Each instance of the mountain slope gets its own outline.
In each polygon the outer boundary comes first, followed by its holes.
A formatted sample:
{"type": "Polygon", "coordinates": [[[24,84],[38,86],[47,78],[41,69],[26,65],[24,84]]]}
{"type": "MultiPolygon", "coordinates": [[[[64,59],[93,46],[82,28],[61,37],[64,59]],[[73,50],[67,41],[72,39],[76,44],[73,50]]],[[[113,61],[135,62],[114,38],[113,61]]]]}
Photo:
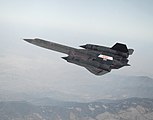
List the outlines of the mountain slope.
{"type": "Polygon", "coordinates": [[[0,102],[0,119],[3,120],[54,120],[152,120],[153,118],[153,99],[141,98],[128,98],[130,99],[117,100],[113,100],[104,102],[104,100],[99,101],[95,102],[86,103],[66,102],[68,103],[63,102],[63,106],[62,104],[58,105],[46,106],[37,106],[30,103],[24,102],[0,102]]]}

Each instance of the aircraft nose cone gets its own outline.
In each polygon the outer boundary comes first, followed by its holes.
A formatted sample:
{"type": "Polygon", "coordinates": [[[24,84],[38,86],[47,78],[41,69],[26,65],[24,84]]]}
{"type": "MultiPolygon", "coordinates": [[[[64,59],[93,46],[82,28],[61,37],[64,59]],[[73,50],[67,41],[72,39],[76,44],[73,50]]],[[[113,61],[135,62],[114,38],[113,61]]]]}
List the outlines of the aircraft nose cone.
{"type": "Polygon", "coordinates": [[[34,39],[22,39],[27,42],[32,43],[32,40],[34,39]]]}

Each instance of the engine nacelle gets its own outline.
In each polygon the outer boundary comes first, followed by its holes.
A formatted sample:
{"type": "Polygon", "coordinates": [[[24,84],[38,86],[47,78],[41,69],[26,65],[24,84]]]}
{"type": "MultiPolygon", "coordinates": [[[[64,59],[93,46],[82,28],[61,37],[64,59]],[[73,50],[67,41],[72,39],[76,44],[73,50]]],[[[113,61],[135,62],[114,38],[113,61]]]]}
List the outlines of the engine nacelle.
{"type": "Polygon", "coordinates": [[[117,55],[127,58],[128,58],[129,54],[128,52],[126,53],[115,50],[112,49],[108,47],[96,45],[88,44],[80,46],[80,47],[87,49],[101,52],[105,52],[117,55]]]}
{"type": "Polygon", "coordinates": [[[96,68],[102,69],[106,71],[110,72],[111,70],[110,66],[102,63],[96,62],[98,61],[90,60],[85,60],[78,57],[70,56],[66,57],[61,57],[64,59],[68,62],[72,63],[85,67],[92,66],[96,68]]]}

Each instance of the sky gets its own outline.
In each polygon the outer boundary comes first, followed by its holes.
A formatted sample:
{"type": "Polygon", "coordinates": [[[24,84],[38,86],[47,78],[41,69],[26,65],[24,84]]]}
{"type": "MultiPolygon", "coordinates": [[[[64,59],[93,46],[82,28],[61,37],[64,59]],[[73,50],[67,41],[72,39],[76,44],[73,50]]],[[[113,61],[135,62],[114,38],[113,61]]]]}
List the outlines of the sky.
{"type": "MultiPolygon", "coordinates": [[[[102,80],[104,76],[96,76],[90,73],[82,67],[70,64],[60,58],[66,55],[34,46],[27,43],[22,40],[24,38],[34,38],[36,37],[78,48],[78,46],[89,43],[111,47],[117,42],[125,43],[129,48],[133,48],[135,50],[133,55],[129,57],[131,67],[125,67],[118,70],[113,70],[105,76],[117,75],[128,76],[146,76],[153,77],[153,69],[152,65],[153,57],[153,6],[153,0],[44,0],[5,0],[0,0],[0,37],[1,35],[0,43],[0,70],[1,80],[4,79],[17,80],[17,77],[26,78],[27,82],[27,85],[32,87],[32,85],[37,83],[38,89],[43,83],[46,88],[46,86],[50,87],[50,84],[55,84],[51,86],[57,88],[59,83],[69,82],[72,81],[71,86],[74,80],[79,79],[80,84],[86,84],[89,78],[94,79],[102,80]],[[32,79],[34,82],[28,84],[32,79]]],[[[1,85],[5,83],[5,81],[1,81],[1,85]]]]}

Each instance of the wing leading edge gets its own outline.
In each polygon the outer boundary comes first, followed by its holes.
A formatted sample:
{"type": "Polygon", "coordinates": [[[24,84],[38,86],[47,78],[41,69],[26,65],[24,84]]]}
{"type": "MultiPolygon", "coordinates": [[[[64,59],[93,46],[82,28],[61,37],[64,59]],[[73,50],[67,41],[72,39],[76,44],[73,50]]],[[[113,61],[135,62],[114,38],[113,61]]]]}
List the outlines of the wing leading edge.
{"type": "Polygon", "coordinates": [[[105,71],[105,70],[94,67],[90,66],[91,67],[85,67],[87,70],[96,75],[103,75],[109,72],[107,71],[105,71]]]}

